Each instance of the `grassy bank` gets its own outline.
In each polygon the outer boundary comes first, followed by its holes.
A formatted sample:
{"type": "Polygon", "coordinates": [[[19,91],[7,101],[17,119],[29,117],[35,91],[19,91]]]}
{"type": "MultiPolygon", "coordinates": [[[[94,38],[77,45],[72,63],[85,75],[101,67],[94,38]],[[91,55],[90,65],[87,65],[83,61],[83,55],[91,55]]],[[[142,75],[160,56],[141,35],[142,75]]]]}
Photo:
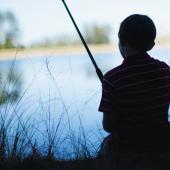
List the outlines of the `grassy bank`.
{"type": "Polygon", "coordinates": [[[100,159],[92,159],[68,161],[61,161],[45,159],[45,158],[34,160],[36,159],[27,158],[29,159],[19,160],[11,160],[6,162],[0,163],[1,168],[4,170],[88,170],[111,170],[112,168],[107,165],[109,164],[105,161],[100,159]]]}
{"type": "MultiPolygon", "coordinates": [[[[100,160],[96,158],[98,151],[97,147],[92,148],[94,144],[90,143],[83,126],[80,126],[80,131],[77,136],[71,127],[71,122],[64,126],[69,126],[71,132],[61,139],[61,135],[58,130],[61,120],[52,125],[51,126],[47,119],[47,129],[41,132],[44,137],[44,141],[42,143],[38,134],[34,132],[40,129],[35,128],[36,124],[34,124],[27,119],[25,121],[23,118],[25,113],[14,113],[2,112],[0,118],[0,169],[5,170],[68,170],[103,170],[107,169],[107,165],[104,160],[100,160]],[[72,151],[67,153],[67,149],[69,149],[69,146],[72,151]],[[64,148],[68,148],[64,150],[60,151],[60,148],[64,148]],[[65,146],[65,141],[67,141],[65,146]],[[94,153],[94,148],[96,149],[94,153]]],[[[62,126],[61,128],[67,128],[62,126]]]]}

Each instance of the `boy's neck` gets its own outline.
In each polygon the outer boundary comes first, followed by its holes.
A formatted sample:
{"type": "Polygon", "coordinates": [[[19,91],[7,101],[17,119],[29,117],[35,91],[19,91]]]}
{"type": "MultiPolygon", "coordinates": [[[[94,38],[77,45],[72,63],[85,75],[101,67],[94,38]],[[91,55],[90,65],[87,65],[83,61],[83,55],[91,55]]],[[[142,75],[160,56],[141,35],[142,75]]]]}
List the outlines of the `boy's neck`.
{"type": "Polygon", "coordinates": [[[125,58],[128,57],[136,55],[142,53],[142,52],[135,49],[129,46],[126,46],[126,53],[125,58]]]}

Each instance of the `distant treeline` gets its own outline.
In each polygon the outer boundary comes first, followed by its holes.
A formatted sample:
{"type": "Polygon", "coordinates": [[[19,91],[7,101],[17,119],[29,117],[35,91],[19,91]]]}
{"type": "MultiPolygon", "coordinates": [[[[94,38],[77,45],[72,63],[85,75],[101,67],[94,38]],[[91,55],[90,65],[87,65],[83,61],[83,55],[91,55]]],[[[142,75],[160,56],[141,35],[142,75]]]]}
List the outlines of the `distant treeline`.
{"type": "MultiPolygon", "coordinates": [[[[18,47],[20,37],[21,33],[19,27],[19,23],[18,25],[17,19],[13,13],[9,11],[0,11],[0,49],[6,49],[18,47]]],[[[112,31],[109,25],[95,24],[89,24],[84,25],[84,27],[80,28],[80,29],[84,38],[88,44],[106,44],[111,42],[112,32],[112,31]]],[[[62,34],[47,38],[45,38],[39,41],[33,43],[28,47],[42,47],[57,46],[61,46],[76,45],[81,44],[81,41],[76,31],[74,33],[70,34],[62,34]]],[[[170,36],[166,35],[168,36],[162,37],[158,37],[157,39],[157,43],[163,45],[165,45],[170,44],[170,36]]],[[[25,47],[21,44],[20,43],[20,47],[24,48],[25,47]]]]}
{"type": "MultiPolygon", "coordinates": [[[[4,49],[14,48],[18,46],[19,38],[21,34],[17,20],[17,19],[13,13],[9,11],[0,11],[0,49],[4,49]]],[[[110,38],[111,29],[108,25],[90,24],[86,24],[81,30],[83,35],[85,39],[88,44],[99,44],[108,43],[111,41],[110,38]]],[[[56,45],[54,46],[59,46],[76,45],[81,43],[80,39],[77,33],[76,32],[72,34],[61,34],[52,38],[48,37],[50,38],[42,39],[42,40],[35,43],[32,43],[31,47],[46,47],[56,45]]],[[[21,45],[19,45],[23,47],[25,46],[21,45]]]]}
{"type": "MultiPolygon", "coordinates": [[[[111,34],[111,28],[107,25],[89,24],[83,27],[81,31],[82,31],[83,36],[85,40],[88,44],[102,44],[109,43],[111,42],[111,38],[110,32],[111,34]]],[[[81,43],[80,39],[76,31],[74,35],[66,34],[61,34],[59,35],[54,38],[48,38],[41,41],[37,43],[32,44],[32,47],[37,47],[42,46],[40,47],[56,46],[62,46],[73,45],[77,45],[81,43]]]]}

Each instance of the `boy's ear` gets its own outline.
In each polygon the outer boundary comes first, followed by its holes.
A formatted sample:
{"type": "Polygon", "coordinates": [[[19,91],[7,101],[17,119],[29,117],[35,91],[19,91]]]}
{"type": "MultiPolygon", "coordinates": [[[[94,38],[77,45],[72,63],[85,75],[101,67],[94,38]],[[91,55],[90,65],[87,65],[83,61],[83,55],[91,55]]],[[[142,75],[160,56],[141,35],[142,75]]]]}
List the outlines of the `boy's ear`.
{"type": "Polygon", "coordinates": [[[148,48],[148,51],[152,49],[154,47],[155,43],[153,40],[152,44],[151,42],[148,48]]]}

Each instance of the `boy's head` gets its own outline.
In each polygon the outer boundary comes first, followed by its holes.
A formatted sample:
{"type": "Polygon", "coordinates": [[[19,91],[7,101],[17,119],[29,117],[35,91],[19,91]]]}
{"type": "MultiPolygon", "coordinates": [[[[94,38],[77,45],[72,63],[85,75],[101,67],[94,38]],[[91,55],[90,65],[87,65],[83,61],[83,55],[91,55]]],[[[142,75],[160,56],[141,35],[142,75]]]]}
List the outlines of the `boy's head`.
{"type": "Polygon", "coordinates": [[[118,34],[119,40],[122,46],[124,46],[128,45],[136,50],[141,52],[145,52],[151,49],[154,45],[154,41],[156,37],[156,29],[154,24],[152,20],[147,16],[146,15],[134,14],[135,15],[131,15],[124,20],[123,21],[120,26],[119,32],[118,34]]]}

